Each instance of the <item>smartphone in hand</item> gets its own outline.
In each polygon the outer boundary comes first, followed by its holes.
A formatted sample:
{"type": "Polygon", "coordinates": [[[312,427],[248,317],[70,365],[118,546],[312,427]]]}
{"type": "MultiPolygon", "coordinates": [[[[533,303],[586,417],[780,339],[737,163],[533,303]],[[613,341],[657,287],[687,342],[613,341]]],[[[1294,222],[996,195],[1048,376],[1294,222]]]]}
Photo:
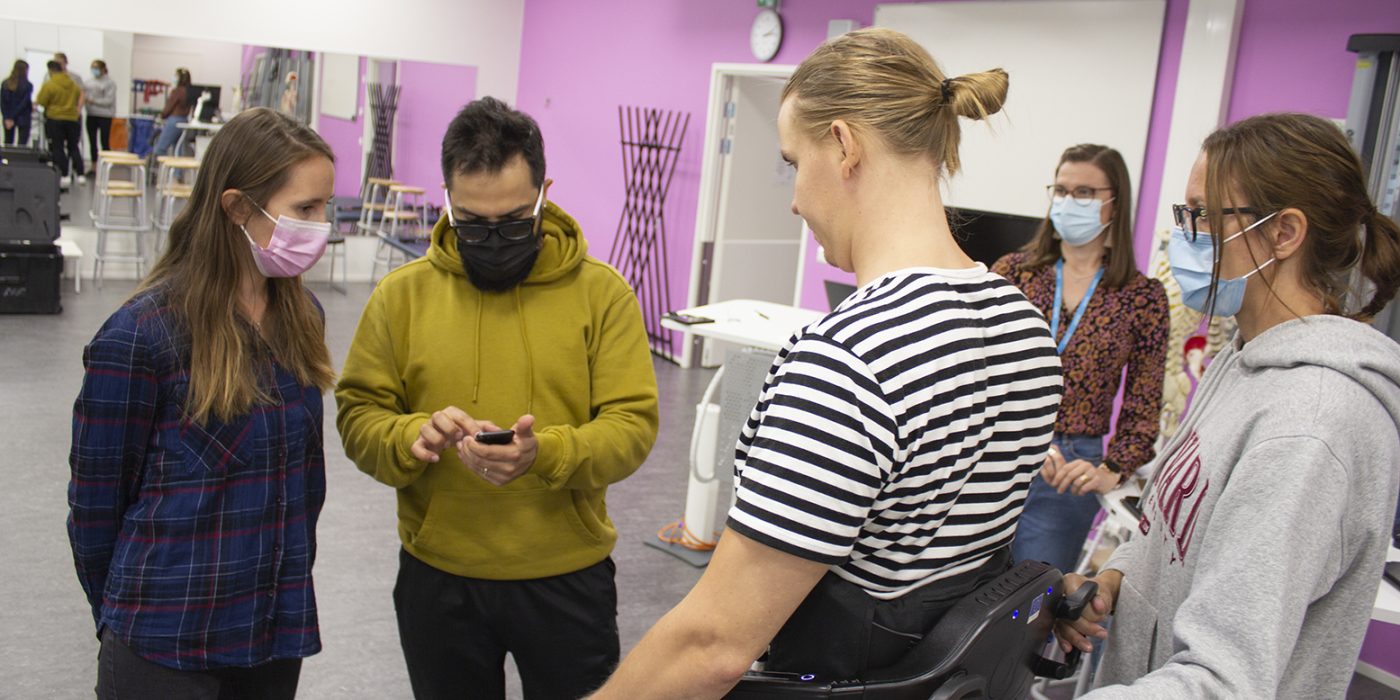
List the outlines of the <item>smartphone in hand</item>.
{"type": "Polygon", "coordinates": [[[510,429],[495,431],[481,431],[476,433],[474,437],[476,441],[483,444],[498,445],[510,444],[513,440],[514,435],[514,431],[510,429]]]}

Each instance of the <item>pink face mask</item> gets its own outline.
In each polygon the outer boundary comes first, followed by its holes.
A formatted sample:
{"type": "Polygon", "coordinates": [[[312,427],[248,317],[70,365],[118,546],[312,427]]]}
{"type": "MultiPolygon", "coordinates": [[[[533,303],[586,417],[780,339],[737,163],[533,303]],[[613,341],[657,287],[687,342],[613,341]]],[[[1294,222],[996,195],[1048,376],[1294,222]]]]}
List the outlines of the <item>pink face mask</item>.
{"type": "Polygon", "coordinates": [[[328,244],[331,227],[329,222],[314,222],[291,218],[283,215],[275,219],[259,206],[260,211],[275,224],[271,239],[267,248],[263,248],[254,241],[244,225],[240,227],[248,238],[257,269],[267,278],[287,278],[299,276],[307,271],[320,259],[328,244]]]}

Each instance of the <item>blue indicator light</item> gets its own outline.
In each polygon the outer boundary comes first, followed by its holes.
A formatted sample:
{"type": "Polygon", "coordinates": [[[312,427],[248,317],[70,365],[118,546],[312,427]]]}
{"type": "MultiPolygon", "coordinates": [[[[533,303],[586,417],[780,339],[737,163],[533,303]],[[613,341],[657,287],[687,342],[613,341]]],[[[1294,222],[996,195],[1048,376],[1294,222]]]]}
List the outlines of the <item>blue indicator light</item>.
{"type": "Polygon", "coordinates": [[[1053,594],[1053,587],[1049,587],[1051,588],[1047,588],[1047,595],[1049,595],[1053,594]]]}
{"type": "Polygon", "coordinates": [[[810,681],[815,678],[815,674],[804,674],[799,678],[803,681],[810,681]]]}
{"type": "Polygon", "coordinates": [[[1012,616],[1013,620],[1018,619],[1019,615],[1019,610],[1013,610],[1013,614],[1012,616]]]}

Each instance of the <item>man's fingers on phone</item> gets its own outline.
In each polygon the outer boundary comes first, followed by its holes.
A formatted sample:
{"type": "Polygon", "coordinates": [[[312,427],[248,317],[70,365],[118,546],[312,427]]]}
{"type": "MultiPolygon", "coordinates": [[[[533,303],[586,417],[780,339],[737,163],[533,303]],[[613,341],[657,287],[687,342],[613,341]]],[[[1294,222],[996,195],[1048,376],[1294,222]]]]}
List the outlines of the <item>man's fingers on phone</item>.
{"type": "Polygon", "coordinates": [[[482,429],[477,421],[464,411],[454,406],[449,406],[438,412],[451,421],[453,438],[459,441],[463,436],[471,435],[482,429]]]}
{"type": "Polygon", "coordinates": [[[463,430],[453,418],[444,411],[439,411],[432,416],[432,424],[434,428],[442,437],[443,445],[460,440],[464,433],[463,430]]]}

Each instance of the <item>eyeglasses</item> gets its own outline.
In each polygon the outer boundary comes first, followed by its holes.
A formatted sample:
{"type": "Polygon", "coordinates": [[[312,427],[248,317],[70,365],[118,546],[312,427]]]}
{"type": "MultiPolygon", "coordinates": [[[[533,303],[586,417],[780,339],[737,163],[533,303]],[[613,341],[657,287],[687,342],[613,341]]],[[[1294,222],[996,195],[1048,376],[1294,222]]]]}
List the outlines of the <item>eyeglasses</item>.
{"type": "MultiPolygon", "coordinates": [[[[1193,243],[1197,240],[1198,234],[1210,235],[1210,231],[1204,230],[1198,231],[1198,220],[1207,219],[1209,212],[1203,207],[1190,207],[1184,204],[1171,205],[1175,224],[1182,229],[1193,243]]],[[[1225,208],[1218,211],[1221,216],[1236,214],[1245,214],[1255,216],[1260,216],[1259,210],[1249,207],[1225,208]]]]}
{"type": "Polygon", "coordinates": [[[1102,187],[1098,188],[1085,186],[1077,187],[1071,190],[1058,185],[1046,185],[1047,195],[1052,202],[1062,201],[1067,197],[1071,198],[1076,204],[1087,206],[1097,198],[1097,191],[1113,191],[1112,187],[1102,187]]]}
{"type": "Polygon", "coordinates": [[[458,223],[453,214],[453,208],[448,191],[444,188],[444,197],[450,225],[457,237],[463,242],[469,244],[480,244],[485,242],[493,232],[508,241],[518,241],[527,239],[534,235],[537,222],[540,216],[544,200],[544,189],[542,185],[530,218],[501,221],[492,223],[480,222],[458,223]]]}

